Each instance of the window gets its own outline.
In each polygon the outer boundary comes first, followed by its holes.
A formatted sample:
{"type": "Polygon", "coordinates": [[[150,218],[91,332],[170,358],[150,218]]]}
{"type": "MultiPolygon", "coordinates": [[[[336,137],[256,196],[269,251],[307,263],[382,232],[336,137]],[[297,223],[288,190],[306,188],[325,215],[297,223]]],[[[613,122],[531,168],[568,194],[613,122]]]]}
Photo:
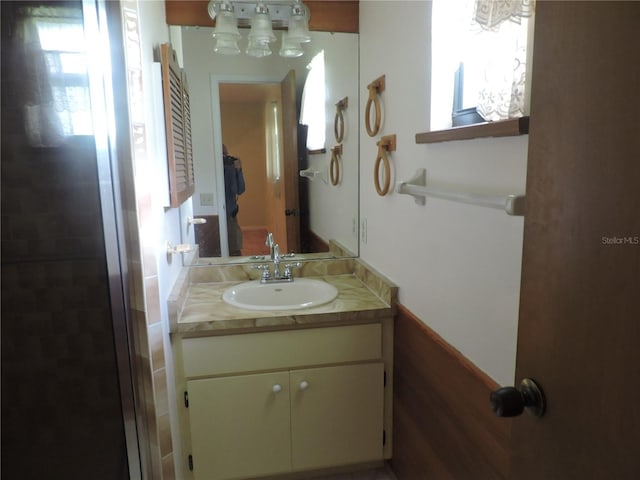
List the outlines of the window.
{"type": "Polygon", "coordinates": [[[517,118],[528,114],[528,94],[527,87],[530,71],[528,67],[530,49],[526,49],[532,33],[533,2],[529,0],[498,1],[494,0],[462,0],[454,2],[446,0],[434,0],[432,14],[432,98],[431,129],[445,129],[455,125],[517,118]]]}
{"type": "Polygon", "coordinates": [[[469,76],[465,77],[465,62],[460,62],[459,66],[454,75],[452,121],[453,127],[484,122],[484,118],[478,113],[477,104],[477,93],[481,87],[477,84],[478,78],[473,78],[469,79],[469,76]]]}
{"type": "Polygon", "coordinates": [[[52,90],[55,109],[63,128],[64,135],[92,135],[92,119],[91,114],[85,45],[82,18],[60,12],[60,17],[34,17],[34,21],[46,63],[50,85],[52,90]]]}
{"type": "Polygon", "coordinates": [[[278,102],[274,101],[267,106],[266,119],[267,117],[265,135],[266,133],[266,162],[267,178],[273,183],[279,183],[281,176],[281,157],[280,148],[281,136],[278,126],[280,122],[280,118],[278,102]]]}
{"type": "Polygon", "coordinates": [[[82,12],[81,8],[49,4],[38,6],[26,5],[18,10],[19,19],[16,25],[16,37],[20,52],[13,68],[21,70],[26,81],[19,100],[23,108],[26,135],[31,146],[46,147],[54,147],[63,144],[66,137],[73,135],[92,135],[92,123],[86,54],[82,12]]]}
{"type": "Polygon", "coordinates": [[[300,123],[308,126],[307,147],[308,151],[316,151],[325,149],[326,132],[325,91],[325,72],[324,51],[320,51],[312,60],[307,67],[310,70],[306,79],[303,91],[300,123]]]}

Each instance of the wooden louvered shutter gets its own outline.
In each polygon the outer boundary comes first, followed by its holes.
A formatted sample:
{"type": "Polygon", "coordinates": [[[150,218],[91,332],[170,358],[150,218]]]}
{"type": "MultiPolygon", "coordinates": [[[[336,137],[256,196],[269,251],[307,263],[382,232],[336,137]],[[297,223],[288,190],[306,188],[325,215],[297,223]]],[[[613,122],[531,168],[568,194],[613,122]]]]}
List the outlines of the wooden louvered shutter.
{"type": "Polygon", "coordinates": [[[194,193],[195,185],[191,129],[190,108],[190,100],[186,76],[177,63],[176,55],[170,44],[161,44],[162,77],[164,102],[170,193],[170,207],[177,207],[194,193]]]}
{"type": "Polygon", "coordinates": [[[187,79],[186,75],[183,70],[182,77],[183,108],[184,130],[184,139],[186,160],[185,164],[186,170],[186,182],[188,186],[189,192],[185,199],[193,195],[195,188],[195,179],[193,153],[191,119],[191,114],[190,97],[187,79]]]}

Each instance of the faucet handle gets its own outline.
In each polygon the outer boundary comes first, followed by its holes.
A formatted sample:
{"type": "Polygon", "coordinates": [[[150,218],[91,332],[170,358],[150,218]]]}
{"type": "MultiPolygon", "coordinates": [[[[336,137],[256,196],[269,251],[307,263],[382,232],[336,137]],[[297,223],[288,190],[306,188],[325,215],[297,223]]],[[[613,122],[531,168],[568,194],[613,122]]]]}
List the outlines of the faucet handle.
{"type": "Polygon", "coordinates": [[[294,268],[298,268],[302,266],[302,262],[295,262],[293,263],[288,263],[284,264],[284,268],[283,277],[288,278],[292,278],[292,271],[290,271],[294,268]]]}
{"type": "Polygon", "coordinates": [[[261,275],[261,279],[264,280],[268,279],[270,275],[269,269],[269,265],[267,264],[261,264],[253,267],[253,269],[260,270],[262,271],[261,275]]]}

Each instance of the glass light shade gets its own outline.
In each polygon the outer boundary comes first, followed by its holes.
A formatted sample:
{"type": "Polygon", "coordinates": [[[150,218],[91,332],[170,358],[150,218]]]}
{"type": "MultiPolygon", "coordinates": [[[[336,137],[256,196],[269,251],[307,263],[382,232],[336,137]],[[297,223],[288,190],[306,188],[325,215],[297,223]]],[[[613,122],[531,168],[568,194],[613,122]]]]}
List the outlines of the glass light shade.
{"type": "Polygon", "coordinates": [[[235,15],[232,10],[222,10],[217,14],[216,19],[216,25],[213,32],[213,36],[217,37],[220,35],[232,36],[237,38],[241,37],[237,27],[237,23],[235,15]]]}
{"type": "Polygon", "coordinates": [[[225,55],[236,55],[240,53],[240,50],[238,46],[238,37],[233,35],[223,34],[214,35],[216,39],[214,47],[214,52],[219,53],[225,55]]]}
{"type": "Polygon", "coordinates": [[[272,42],[276,40],[275,34],[273,33],[271,19],[268,10],[264,4],[258,3],[255,13],[251,21],[251,29],[248,36],[250,41],[253,40],[257,42],[272,42]]]}
{"type": "Polygon", "coordinates": [[[282,40],[281,47],[279,53],[280,57],[293,58],[302,56],[304,52],[299,42],[292,42],[289,37],[287,32],[283,30],[282,36],[282,40]]]}
{"type": "Polygon", "coordinates": [[[260,58],[268,56],[272,54],[272,52],[267,42],[256,40],[249,38],[248,46],[246,51],[247,55],[260,58]]]}
{"type": "Polygon", "coordinates": [[[301,4],[297,3],[292,8],[292,12],[289,19],[288,34],[290,41],[298,43],[306,43],[311,41],[311,38],[308,27],[308,21],[304,7],[301,4]]]}

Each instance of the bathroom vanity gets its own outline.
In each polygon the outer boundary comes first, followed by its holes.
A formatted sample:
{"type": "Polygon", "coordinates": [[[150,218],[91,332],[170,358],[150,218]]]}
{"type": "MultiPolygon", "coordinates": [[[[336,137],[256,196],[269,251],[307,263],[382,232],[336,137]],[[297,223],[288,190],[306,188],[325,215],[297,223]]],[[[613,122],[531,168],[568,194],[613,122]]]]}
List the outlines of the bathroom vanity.
{"type": "Polygon", "coordinates": [[[261,311],[240,309],[222,301],[223,292],[231,286],[254,278],[258,273],[246,265],[187,268],[169,301],[180,416],[182,450],[185,460],[184,477],[202,480],[273,477],[286,478],[285,474],[379,463],[391,456],[391,429],[393,317],[397,288],[357,259],[306,261],[298,275],[322,280],[336,287],[339,295],[332,302],[306,309],[261,311]]]}

